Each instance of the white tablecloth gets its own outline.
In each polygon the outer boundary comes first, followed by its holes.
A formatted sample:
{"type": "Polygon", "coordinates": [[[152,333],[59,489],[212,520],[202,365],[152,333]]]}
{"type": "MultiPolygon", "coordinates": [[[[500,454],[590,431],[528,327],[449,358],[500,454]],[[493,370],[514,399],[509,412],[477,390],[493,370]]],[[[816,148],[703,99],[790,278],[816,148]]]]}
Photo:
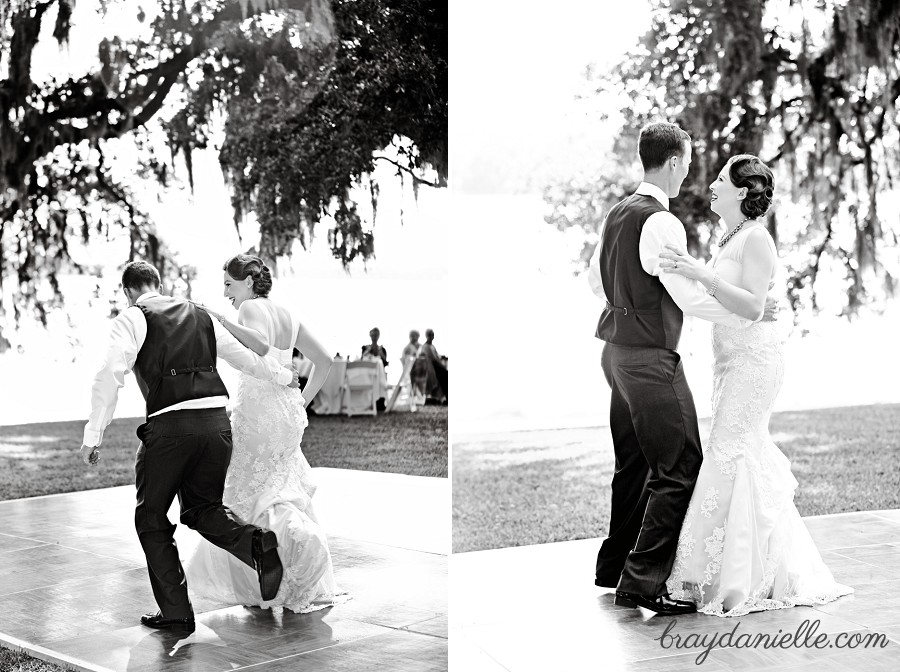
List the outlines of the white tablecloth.
{"type": "Polygon", "coordinates": [[[374,395],[376,399],[382,398],[386,398],[388,385],[387,376],[384,365],[381,359],[377,357],[376,369],[377,373],[375,386],[374,387],[374,395]]]}
{"type": "Polygon", "coordinates": [[[341,391],[346,371],[347,359],[337,359],[334,362],[323,386],[312,402],[311,407],[315,413],[320,415],[337,414],[341,413],[341,391]]]}

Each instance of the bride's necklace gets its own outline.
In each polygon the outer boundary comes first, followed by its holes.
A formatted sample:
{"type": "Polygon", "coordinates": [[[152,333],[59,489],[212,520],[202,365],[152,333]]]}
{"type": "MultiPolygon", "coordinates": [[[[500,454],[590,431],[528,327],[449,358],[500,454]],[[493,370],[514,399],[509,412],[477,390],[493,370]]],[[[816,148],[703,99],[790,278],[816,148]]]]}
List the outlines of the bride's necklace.
{"type": "Polygon", "coordinates": [[[748,217],[743,220],[730,232],[725,235],[717,244],[718,247],[721,248],[739,231],[740,231],[745,223],[754,219],[755,218],[748,217]]]}

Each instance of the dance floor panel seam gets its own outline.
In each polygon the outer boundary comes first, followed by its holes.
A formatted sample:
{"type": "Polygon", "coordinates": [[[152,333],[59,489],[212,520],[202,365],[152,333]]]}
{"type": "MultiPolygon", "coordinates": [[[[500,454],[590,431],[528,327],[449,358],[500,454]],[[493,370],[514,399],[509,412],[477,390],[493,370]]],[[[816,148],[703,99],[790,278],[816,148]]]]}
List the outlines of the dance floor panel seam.
{"type": "Polygon", "coordinates": [[[900,626],[900,512],[887,511],[876,517],[867,511],[804,519],[826,563],[837,581],[855,588],[855,593],[826,604],[760,612],[727,619],[695,614],[674,618],[614,605],[614,591],[593,586],[593,571],[602,539],[593,539],[456,554],[450,557],[452,606],[450,617],[450,637],[452,669],[519,672],[548,669],[593,671],[601,662],[604,672],[627,670],[662,672],[691,669],[713,672],[772,670],[819,672],[864,669],[868,672],[896,671],[900,626]],[[726,633],[739,624],[738,633],[754,635],[797,632],[805,620],[827,636],[834,648],[765,649],[714,647],[699,666],[696,661],[703,648],[664,648],[661,635],[672,621],[677,622],[670,634],[678,634],[682,640],[726,633]],[[842,634],[884,635],[885,647],[838,648],[836,638],[842,634]],[[532,586],[540,590],[540,598],[535,598],[532,586]]]}
{"type": "MultiPolygon", "coordinates": [[[[369,670],[373,661],[388,670],[392,659],[400,660],[397,670],[417,669],[412,661],[428,658],[447,668],[447,556],[432,550],[439,545],[433,529],[424,532],[422,549],[416,549],[415,528],[383,529],[384,539],[373,532],[364,539],[339,534],[329,535],[337,584],[350,593],[351,600],[307,615],[233,606],[192,594],[198,630],[186,638],[139,625],[139,615],[156,610],[140,546],[133,528],[134,488],[122,487],[0,503],[0,642],[30,651],[51,662],[70,664],[77,669],[140,672],[215,672],[240,669],[280,672],[308,662],[311,669],[369,670]]],[[[418,479],[414,482],[419,513],[442,510],[447,486],[441,479],[418,479]]],[[[332,505],[353,506],[359,475],[347,478],[348,487],[341,491],[341,474],[333,469],[327,474],[332,505]]],[[[201,538],[180,524],[175,536],[183,559],[201,538]]],[[[368,486],[378,486],[378,476],[366,475],[368,486]]],[[[353,511],[337,511],[346,521],[353,511]]],[[[177,505],[168,517],[178,519],[177,505]]]]}

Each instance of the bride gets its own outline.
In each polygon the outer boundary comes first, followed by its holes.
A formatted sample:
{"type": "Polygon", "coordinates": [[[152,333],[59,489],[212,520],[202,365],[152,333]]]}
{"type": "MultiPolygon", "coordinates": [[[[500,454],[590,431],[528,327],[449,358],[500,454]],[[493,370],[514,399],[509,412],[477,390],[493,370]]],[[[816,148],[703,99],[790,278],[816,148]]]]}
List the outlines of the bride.
{"type": "MultiPolygon", "coordinates": [[[[714,375],[712,425],[699,476],[681,529],[675,561],[666,585],[672,598],[693,601],[702,613],[720,616],[739,616],[755,611],[826,603],[853,590],[836,582],[822,560],[794,504],[793,497],[797,485],[788,460],[771,440],[767,425],[784,376],[781,339],[775,322],[757,322],[744,330],[713,324],[714,375]]],[[[700,282],[726,309],[752,321],[761,318],[769,285],[775,274],[777,258],[775,243],[760,220],[772,203],[774,184],[772,171],[754,155],[738,155],[729,160],[711,185],[711,209],[724,221],[727,231],[718,244],[719,252],[708,266],[673,247],[660,254],[662,268],[700,282]]]]}
{"type": "Polygon", "coordinates": [[[234,449],[222,498],[235,513],[248,522],[261,523],[276,533],[284,574],[279,591],[273,600],[263,601],[253,571],[213,545],[203,541],[184,564],[188,582],[195,593],[231,603],[268,608],[287,608],[299,614],[333,605],[339,592],[335,584],[331,556],[324,530],[318,525],[311,500],[316,489],[310,465],[301,451],[301,439],[308,422],[304,405],[321,389],[332,363],[329,353],[288,310],[267,298],[272,282],[269,270],[258,257],[239,254],[224,264],[224,294],[239,312],[236,323],[209,309],[205,309],[248,348],[261,355],[270,355],[290,367],[294,346],[313,362],[315,370],[301,394],[294,390],[279,390],[276,386],[241,374],[231,417],[234,449]]]}

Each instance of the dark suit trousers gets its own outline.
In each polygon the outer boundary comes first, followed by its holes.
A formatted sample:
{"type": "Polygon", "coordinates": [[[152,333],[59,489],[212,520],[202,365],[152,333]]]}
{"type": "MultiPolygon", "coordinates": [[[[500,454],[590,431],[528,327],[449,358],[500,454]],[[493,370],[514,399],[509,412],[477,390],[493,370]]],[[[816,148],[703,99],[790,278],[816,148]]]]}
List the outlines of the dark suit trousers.
{"type": "Polygon", "coordinates": [[[612,483],[612,500],[609,535],[602,544],[597,560],[596,577],[603,586],[616,586],[620,590],[653,596],[666,593],[665,583],[674,561],[679,533],[702,462],[702,452],[695,408],[679,356],[675,351],[659,348],[629,347],[606,344],[602,358],[602,369],[611,388],[610,426],[614,445],[616,465],[612,483]]]}
{"type": "Polygon", "coordinates": [[[173,535],[176,526],[169,521],[167,513],[175,497],[179,499],[182,523],[197,531],[210,542],[228,551],[252,567],[251,545],[253,532],[258,528],[247,524],[224,506],[222,501],[225,479],[232,452],[231,425],[223,407],[210,409],[172,411],[151,418],[137,429],[137,433],[142,442],[137,453],[135,466],[137,495],[135,526],[146,557],[152,589],[162,615],[167,618],[185,618],[193,615],[185,577],[173,535]]]}

